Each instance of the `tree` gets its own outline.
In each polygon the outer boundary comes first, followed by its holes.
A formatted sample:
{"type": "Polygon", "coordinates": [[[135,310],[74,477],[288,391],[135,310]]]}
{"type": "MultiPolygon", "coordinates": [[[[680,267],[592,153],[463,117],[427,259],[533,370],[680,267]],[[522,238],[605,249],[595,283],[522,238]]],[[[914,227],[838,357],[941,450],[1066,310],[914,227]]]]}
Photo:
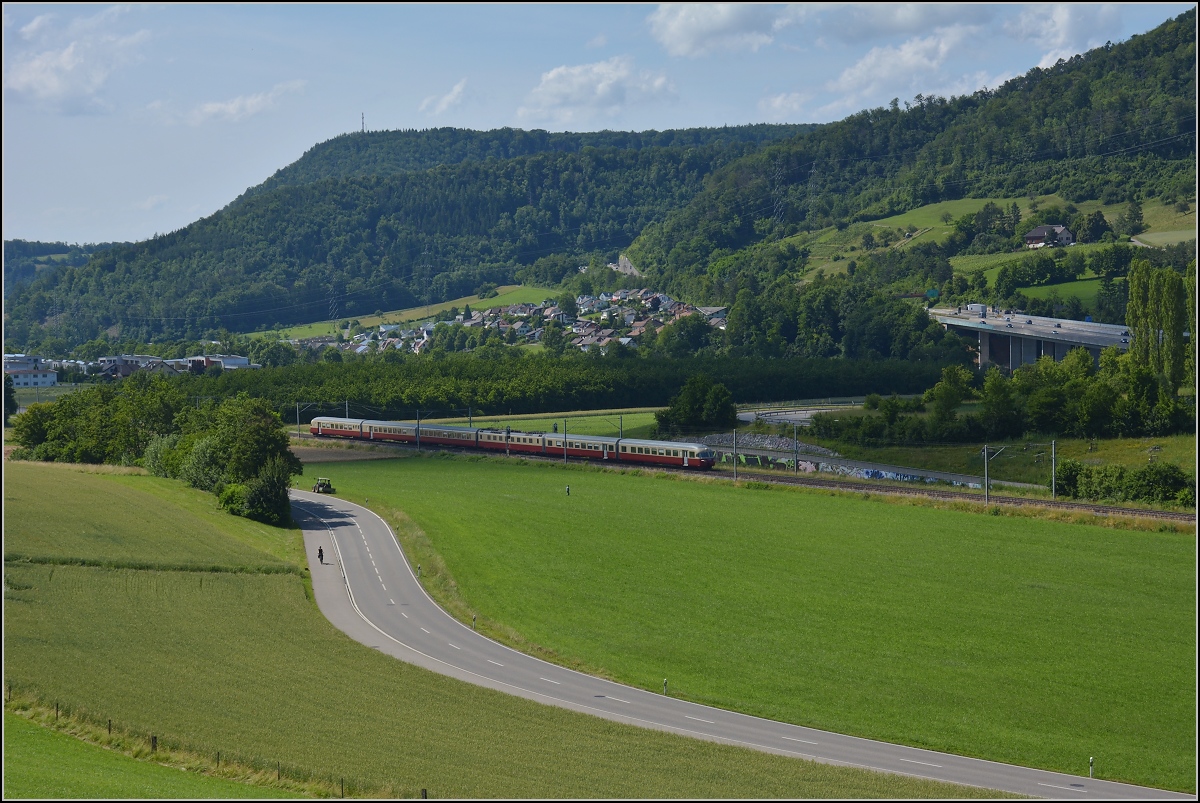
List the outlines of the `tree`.
{"type": "Polygon", "coordinates": [[[993,366],[987,373],[985,377],[981,402],[981,420],[989,438],[1006,438],[1019,435],[1022,429],[1021,414],[1009,381],[1002,374],[998,367],[993,366]]]}
{"type": "Polygon", "coordinates": [[[11,417],[17,413],[19,406],[15,394],[15,387],[11,375],[5,373],[4,386],[4,424],[7,428],[11,417]]]}
{"type": "Polygon", "coordinates": [[[933,408],[931,418],[935,425],[943,425],[956,420],[956,409],[971,393],[970,389],[971,375],[966,369],[958,365],[952,365],[943,369],[941,380],[925,394],[925,401],[932,403],[933,408]]]}
{"type": "Polygon", "coordinates": [[[272,458],[282,460],[292,474],[302,474],[302,465],[288,448],[288,436],[278,415],[264,399],[251,397],[243,392],[233,398],[225,400],[218,409],[215,429],[219,451],[225,456],[224,477],[227,482],[243,483],[255,476],[272,458]]]}
{"type": "Polygon", "coordinates": [[[703,429],[727,429],[733,427],[736,421],[736,411],[731,392],[722,384],[716,383],[706,374],[697,374],[690,377],[676,396],[672,398],[668,407],[655,413],[657,435],[666,436],[703,429]]]}
{"type": "Polygon", "coordinates": [[[543,346],[548,353],[555,355],[562,355],[566,349],[567,341],[562,327],[556,322],[551,322],[545,326],[541,340],[543,346]]]}
{"type": "Polygon", "coordinates": [[[291,522],[289,492],[292,474],[302,473],[294,470],[288,461],[275,455],[264,464],[258,474],[245,484],[245,515],[250,518],[279,526],[283,526],[291,522]]]}
{"type": "Polygon", "coordinates": [[[578,316],[578,308],[574,294],[570,292],[565,292],[558,298],[557,303],[558,308],[569,317],[574,318],[578,316]]]}

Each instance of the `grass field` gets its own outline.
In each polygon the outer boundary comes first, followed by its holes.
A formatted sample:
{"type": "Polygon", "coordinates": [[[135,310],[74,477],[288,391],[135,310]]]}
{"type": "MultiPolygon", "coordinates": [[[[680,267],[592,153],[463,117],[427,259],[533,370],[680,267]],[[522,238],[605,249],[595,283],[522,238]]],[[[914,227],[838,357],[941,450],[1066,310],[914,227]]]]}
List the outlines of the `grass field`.
{"type": "Polygon", "coordinates": [[[914,508],[808,492],[755,489],[462,457],[348,463],[324,468],[347,498],[369,497],[374,508],[392,517],[413,562],[450,568],[430,571],[423,581],[463,617],[476,612],[487,631],[536,652],[535,645],[564,661],[597,669],[632,685],[653,689],[667,676],[678,694],[692,700],[821,728],[1080,774],[1093,754],[1103,777],[1193,791],[1195,780],[1195,542],[1192,534],[1127,532],[1087,526],[914,508]]]}
{"type": "Polygon", "coordinates": [[[291,797],[287,792],[202,775],[135,759],[36,724],[23,717],[6,711],[4,715],[4,768],[3,791],[5,799],[154,798],[163,799],[184,798],[193,799],[291,797]]]}
{"type": "MultiPolygon", "coordinates": [[[[1113,463],[1136,469],[1146,465],[1152,455],[1158,460],[1175,463],[1194,474],[1196,470],[1195,435],[1177,435],[1153,438],[1133,438],[1096,440],[1094,451],[1089,451],[1091,442],[1085,439],[1062,439],[1055,442],[1058,459],[1071,458],[1094,464],[1113,463]]],[[[868,447],[810,438],[814,442],[833,449],[850,458],[950,472],[982,475],[982,444],[868,447]]],[[[1035,441],[1003,441],[992,443],[993,447],[1006,446],[1005,451],[991,461],[989,472],[992,479],[1048,484],[1050,471],[1050,447],[1048,438],[1035,441]]]]}
{"type": "Polygon", "coordinates": [[[56,400],[62,396],[72,392],[81,386],[74,384],[63,384],[42,388],[18,388],[14,391],[19,406],[24,407],[39,401],[44,402],[56,400]]]}
{"type": "MultiPolygon", "coordinates": [[[[168,571],[5,561],[5,678],[19,694],[60,702],[69,715],[102,723],[108,718],[130,734],[158,734],[160,749],[185,750],[273,770],[279,761],[283,776],[347,782],[347,793],[413,797],[424,787],[434,797],[869,797],[992,796],[990,792],[801,761],[625,726],[461,683],[394,660],[355,642],[334,629],[317,611],[304,579],[293,574],[241,571],[288,553],[294,531],[268,531],[277,541],[250,559],[241,551],[258,536],[229,530],[230,544],[219,550],[213,533],[204,547],[227,571],[168,571]]],[[[187,503],[144,475],[95,476],[54,467],[10,463],[5,466],[6,549],[25,554],[45,548],[43,537],[28,525],[45,511],[45,501],[7,490],[21,485],[51,489],[55,499],[91,492],[88,479],[113,483],[112,501],[70,525],[83,530],[99,515],[113,520],[119,540],[77,538],[70,549],[96,561],[143,544],[147,561],[177,548],[181,564],[192,557],[205,494],[178,489],[196,499],[187,503]],[[138,508],[157,511],[153,522],[133,514],[138,508]]],[[[52,797],[54,787],[36,792],[52,797]]]]}
{"type": "MultiPolygon", "coordinates": [[[[473,426],[503,428],[507,426],[515,430],[551,432],[556,425],[560,431],[565,427],[572,434],[618,437],[622,431],[627,438],[650,438],[655,428],[654,411],[661,408],[633,408],[620,410],[580,411],[538,416],[508,416],[474,417],[471,421],[473,426]]],[[[468,422],[467,418],[439,419],[435,423],[451,423],[465,426],[468,422]]]]}
{"type": "Polygon", "coordinates": [[[1056,295],[1061,299],[1066,299],[1073,296],[1079,298],[1085,307],[1094,311],[1101,281],[1098,277],[1053,285],[1019,288],[1021,293],[1030,298],[1046,299],[1056,295]]]}
{"type": "Polygon", "coordinates": [[[480,310],[500,306],[507,306],[520,303],[538,303],[556,294],[556,290],[520,285],[510,285],[497,288],[498,296],[482,300],[474,295],[435,304],[385,312],[381,315],[358,315],[271,331],[248,333],[252,337],[267,337],[287,339],[300,339],[337,334],[336,323],[345,320],[357,320],[365,327],[373,327],[383,324],[400,324],[420,322],[453,307],[461,309],[467,305],[480,310]]]}

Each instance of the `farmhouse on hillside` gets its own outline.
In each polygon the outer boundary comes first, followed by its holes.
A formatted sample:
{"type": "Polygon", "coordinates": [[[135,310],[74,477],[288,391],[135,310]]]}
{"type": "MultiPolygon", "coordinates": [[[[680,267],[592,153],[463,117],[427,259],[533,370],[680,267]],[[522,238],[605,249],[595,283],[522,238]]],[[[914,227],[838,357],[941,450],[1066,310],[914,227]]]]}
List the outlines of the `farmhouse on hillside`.
{"type": "Polygon", "coordinates": [[[1052,224],[1039,226],[1026,233],[1024,237],[1026,248],[1039,248],[1048,245],[1074,245],[1074,234],[1062,225],[1052,224]]]}

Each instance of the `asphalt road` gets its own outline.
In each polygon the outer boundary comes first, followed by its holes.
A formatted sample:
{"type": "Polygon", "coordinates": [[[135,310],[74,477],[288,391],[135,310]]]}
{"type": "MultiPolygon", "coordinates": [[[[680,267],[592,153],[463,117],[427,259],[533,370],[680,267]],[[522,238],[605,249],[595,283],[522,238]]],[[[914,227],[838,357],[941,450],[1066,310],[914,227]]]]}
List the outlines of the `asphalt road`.
{"type": "Polygon", "coordinates": [[[480,635],[447,614],[423,591],[389,527],[370,510],[332,496],[293,490],[293,512],[302,527],[316,601],[321,611],[334,625],[358,641],[397,658],[444,675],[511,694],[621,722],[793,757],[1036,796],[1075,800],[1120,799],[1195,799],[1195,796],[962,757],[800,727],[673,699],[669,694],[645,691],[585,675],[520,653],[480,635]],[[324,547],[324,564],[317,562],[317,547],[324,547]]]}

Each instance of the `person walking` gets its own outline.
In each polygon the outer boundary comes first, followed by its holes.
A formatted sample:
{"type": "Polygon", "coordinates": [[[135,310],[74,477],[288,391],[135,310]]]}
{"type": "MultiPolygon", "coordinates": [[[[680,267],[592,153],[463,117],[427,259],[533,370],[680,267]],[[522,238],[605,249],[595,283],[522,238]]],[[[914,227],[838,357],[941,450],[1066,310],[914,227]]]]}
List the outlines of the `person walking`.
{"type": "Polygon", "coordinates": [[[318,549],[318,555],[319,563],[324,564],[323,553],[323,547],[319,546],[318,549]]]}
{"type": "Polygon", "coordinates": [[[566,487],[566,496],[570,497],[570,488],[568,484],[566,487]]]}

